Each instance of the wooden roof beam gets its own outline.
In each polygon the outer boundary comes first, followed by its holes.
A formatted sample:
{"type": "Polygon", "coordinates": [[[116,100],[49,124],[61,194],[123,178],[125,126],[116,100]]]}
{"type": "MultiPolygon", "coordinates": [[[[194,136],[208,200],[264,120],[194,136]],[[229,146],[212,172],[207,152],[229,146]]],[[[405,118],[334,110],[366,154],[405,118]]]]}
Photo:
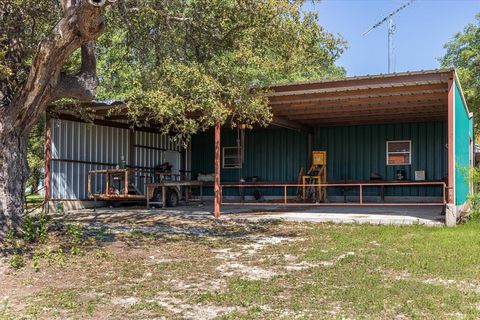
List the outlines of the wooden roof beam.
{"type": "Polygon", "coordinates": [[[299,121],[306,125],[319,125],[331,123],[345,123],[367,121],[379,121],[379,122],[391,120],[410,120],[418,118],[427,119],[447,119],[447,112],[443,113],[418,113],[404,114],[400,116],[396,114],[389,115],[367,116],[363,117],[361,116],[353,117],[349,117],[329,118],[324,121],[321,119],[313,119],[299,121]]]}
{"type": "Polygon", "coordinates": [[[316,127],[328,127],[343,126],[366,125],[382,124],[397,123],[411,123],[426,122],[439,121],[443,121],[446,119],[442,117],[434,118],[433,117],[423,118],[416,117],[410,119],[406,118],[400,119],[386,119],[380,120],[376,119],[372,120],[364,120],[356,121],[352,120],[347,122],[339,122],[323,123],[309,124],[316,127]]]}
{"type": "Polygon", "coordinates": [[[366,96],[343,99],[318,99],[322,101],[315,101],[294,105],[271,106],[274,112],[278,112],[291,111],[296,109],[299,110],[315,110],[322,106],[334,107],[337,105],[351,105],[351,106],[368,103],[388,103],[413,102],[428,101],[434,99],[441,99],[446,97],[446,92],[435,92],[433,93],[426,93],[415,95],[399,95],[380,97],[370,97],[366,96]]]}
{"type": "Polygon", "coordinates": [[[444,89],[448,86],[446,83],[439,81],[425,81],[423,82],[388,84],[368,85],[362,86],[346,87],[332,88],[318,89],[275,92],[267,93],[267,96],[273,101],[291,98],[291,97],[306,96],[319,95],[324,96],[329,95],[340,94],[344,95],[357,94],[360,92],[367,92],[373,94],[386,91],[391,92],[419,91],[424,90],[444,89]]]}
{"type": "Polygon", "coordinates": [[[301,115],[312,115],[333,112],[337,113],[354,111],[361,112],[365,110],[377,110],[397,108],[429,107],[430,106],[446,107],[446,105],[443,100],[423,102],[410,102],[390,103],[360,104],[353,104],[333,106],[323,106],[313,109],[302,109],[280,110],[273,109],[276,115],[288,117],[292,116],[301,115]]]}
{"type": "Polygon", "coordinates": [[[360,112],[353,111],[344,113],[344,112],[339,113],[335,113],[313,114],[293,116],[286,117],[293,121],[305,120],[314,119],[323,119],[336,118],[355,117],[355,118],[363,116],[379,116],[396,115],[401,116],[405,114],[426,113],[431,113],[433,114],[446,112],[446,108],[443,110],[430,107],[431,108],[421,108],[401,109],[397,108],[388,110],[367,110],[360,112]]]}
{"type": "Polygon", "coordinates": [[[355,99],[380,98],[400,97],[405,96],[419,96],[437,93],[447,95],[448,89],[446,88],[439,89],[428,90],[412,91],[403,91],[391,93],[390,92],[386,92],[375,94],[371,94],[369,91],[364,94],[359,94],[339,96],[328,96],[324,95],[314,96],[310,95],[302,99],[289,100],[279,101],[271,101],[268,103],[272,106],[281,106],[298,105],[302,105],[308,103],[313,103],[325,101],[341,101],[355,99]]]}
{"type": "Polygon", "coordinates": [[[293,121],[283,117],[274,115],[272,122],[269,124],[276,126],[302,132],[311,132],[313,131],[311,127],[302,124],[298,122],[293,121]]]}

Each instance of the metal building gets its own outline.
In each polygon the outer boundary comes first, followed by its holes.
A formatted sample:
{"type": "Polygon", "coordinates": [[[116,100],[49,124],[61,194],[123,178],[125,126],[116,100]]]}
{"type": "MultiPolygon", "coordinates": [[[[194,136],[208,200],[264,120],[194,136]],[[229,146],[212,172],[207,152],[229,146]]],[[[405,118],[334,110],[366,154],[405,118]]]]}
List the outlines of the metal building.
{"type": "MultiPolygon", "coordinates": [[[[155,128],[131,128],[126,119],[110,117],[107,111],[114,106],[95,102],[89,105],[96,114],[93,123],[86,123],[64,110],[49,109],[47,127],[46,198],[52,200],[87,201],[86,174],[89,170],[114,167],[124,159],[129,167],[150,169],[164,161],[174,163],[175,170],[185,172],[192,180],[203,174],[214,174],[215,181],[205,183],[206,193],[214,197],[216,215],[220,213],[220,204],[271,204],[276,198],[283,205],[297,205],[302,171],[309,169],[312,151],[326,152],[326,180],[318,187],[327,188],[325,201],[301,202],[302,205],[365,205],[412,204],[417,203],[446,205],[446,221],[453,221],[466,202],[472,186],[468,172],[474,162],[473,139],[473,118],[466,103],[454,69],[445,69],[283,84],[270,87],[269,99],[274,122],[267,128],[241,129],[222,128],[218,125],[212,130],[195,135],[188,149],[183,149],[168,137],[160,135],[155,128]]],[[[104,181],[93,182],[94,188],[103,188],[104,181]]]]}
{"type": "MultiPolygon", "coordinates": [[[[47,112],[46,185],[46,198],[56,203],[61,202],[71,208],[77,208],[91,205],[91,199],[87,193],[87,176],[89,171],[114,168],[122,163],[122,159],[130,168],[151,169],[164,162],[172,163],[174,173],[182,172],[189,168],[186,156],[187,150],[180,147],[179,143],[174,142],[170,137],[146,128],[138,128],[132,129],[126,122],[104,122],[97,120],[89,122],[66,111],[58,112],[52,106],[47,112]]],[[[100,176],[92,182],[93,191],[101,190],[105,183],[104,178],[100,176]]],[[[92,104],[100,108],[112,105],[111,103],[96,102],[92,104]]],[[[144,191],[144,184],[136,181],[140,191],[144,191]]],[[[143,177],[135,177],[137,181],[143,177]]],[[[113,105],[119,105],[117,101],[113,105]]]]}

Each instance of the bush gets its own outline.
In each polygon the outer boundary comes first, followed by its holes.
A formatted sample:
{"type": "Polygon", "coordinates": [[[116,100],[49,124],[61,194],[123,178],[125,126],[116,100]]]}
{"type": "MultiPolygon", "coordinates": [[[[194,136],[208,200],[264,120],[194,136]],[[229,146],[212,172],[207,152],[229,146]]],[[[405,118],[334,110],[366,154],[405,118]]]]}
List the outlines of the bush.
{"type": "Polygon", "coordinates": [[[76,254],[80,253],[80,246],[82,243],[82,239],[84,232],[84,230],[82,226],[74,224],[66,224],[66,229],[67,241],[70,247],[70,253],[75,255],[76,254]]]}
{"type": "Polygon", "coordinates": [[[473,184],[473,191],[468,197],[468,202],[470,209],[467,220],[470,221],[475,221],[480,222],[480,167],[474,167],[471,171],[471,176],[473,184]]]}
{"type": "Polygon", "coordinates": [[[34,216],[27,215],[24,219],[24,228],[23,239],[27,242],[33,243],[34,242],[44,242],[48,237],[48,230],[50,221],[49,217],[42,213],[34,216]]]}

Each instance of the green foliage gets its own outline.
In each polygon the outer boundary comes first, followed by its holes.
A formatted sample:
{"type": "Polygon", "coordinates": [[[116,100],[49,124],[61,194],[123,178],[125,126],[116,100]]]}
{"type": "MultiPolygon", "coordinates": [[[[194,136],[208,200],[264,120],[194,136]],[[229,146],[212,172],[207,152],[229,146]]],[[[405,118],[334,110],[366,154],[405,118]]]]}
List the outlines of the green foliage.
{"type": "MultiPolygon", "coordinates": [[[[97,99],[128,99],[129,115],[140,124],[147,122],[158,124],[164,132],[173,133],[179,140],[187,141],[192,133],[211,127],[217,121],[235,126],[239,124],[254,125],[267,125],[272,117],[262,87],[280,82],[337,77],[346,73],[334,64],[346,47],[342,39],[328,32],[318,24],[317,13],[304,10],[305,0],[191,0],[147,1],[125,0],[114,5],[107,11],[105,33],[97,42],[97,64],[100,81],[97,99]]],[[[8,104],[28,77],[35,50],[61,16],[60,1],[6,0],[0,3],[0,80],[3,96],[0,106],[8,104]]],[[[29,184],[33,189],[38,183],[42,166],[43,124],[39,123],[30,141],[28,158],[31,174],[29,184]]],[[[77,50],[63,66],[64,71],[73,72],[78,70],[81,55],[77,50]]]]}
{"type": "Polygon", "coordinates": [[[75,255],[80,253],[80,247],[82,243],[82,239],[84,231],[84,229],[82,226],[75,224],[67,224],[65,225],[67,238],[66,240],[69,246],[71,254],[75,255]]]}
{"type": "Polygon", "coordinates": [[[41,256],[36,254],[35,253],[32,257],[32,267],[37,273],[40,269],[40,262],[41,256]]]}
{"type": "Polygon", "coordinates": [[[242,124],[249,126],[256,124],[266,126],[272,118],[262,87],[273,83],[344,76],[344,70],[335,66],[335,62],[345,48],[345,41],[327,32],[318,24],[317,14],[303,9],[304,0],[201,0],[141,1],[128,0],[109,12],[107,19],[110,26],[98,42],[99,61],[98,66],[101,83],[98,91],[100,99],[128,98],[129,116],[140,124],[157,122],[164,132],[173,133],[180,141],[187,141],[195,132],[209,128],[217,121],[235,126],[242,124]]]}
{"type": "Polygon", "coordinates": [[[447,50],[447,52],[441,60],[442,67],[455,67],[458,73],[459,78],[462,84],[466,100],[470,110],[474,112],[475,118],[475,122],[477,129],[480,118],[479,108],[480,104],[480,13],[476,14],[477,24],[468,24],[463,31],[456,34],[453,39],[444,45],[447,50]]]}
{"type": "Polygon", "coordinates": [[[29,170],[29,174],[28,178],[26,182],[26,186],[31,189],[31,192],[37,192],[40,182],[43,177],[44,159],[44,154],[45,138],[44,134],[45,128],[45,118],[43,114],[40,119],[32,129],[30,133],[29,138],[27,153],[27,158],[29,170]]]}
{"type": "Polygon", "coordinates": [[[57,206],[56,207],[56,213],[61,214],[63,214],[65,211],[63,202],[58,202],[57,206]]]}
{"type": "Polygon", "coordinates": [[[480,222],[480,168],[478,167],[474,167],[471,171],[471,175],[473,183],[474,192],[468,195],[468,201],[470,208],[470,212],[468,218],[469,222],[470,221],[480,222]]]}
{"type": "Polygon", "coordinates": [[[4,104],[8,104],[25,81],[29,74],[32,60],[39,43],[51,30],[60,16],[61,10],[59,1],[39,0],[1,0],[0,5],[0,88],[5,97],[0,95],[0,107],[4,104]]]}
{"type": "Polygon", "coordinates": [[[25,265],[24,259],[22,254],[18,253],[16,253],[12,255],[10,259],[10,264],[12,268],[17,269],[23,268],[25,265]]]}
{"type": "Polygon", "coordinates": [[[48,231],[50,220],[48,216],[42,213],[37,215],[28,215],[24,218],[24,222],[23,239],[27,242],[44,242],[48,237],[48,231]]]}

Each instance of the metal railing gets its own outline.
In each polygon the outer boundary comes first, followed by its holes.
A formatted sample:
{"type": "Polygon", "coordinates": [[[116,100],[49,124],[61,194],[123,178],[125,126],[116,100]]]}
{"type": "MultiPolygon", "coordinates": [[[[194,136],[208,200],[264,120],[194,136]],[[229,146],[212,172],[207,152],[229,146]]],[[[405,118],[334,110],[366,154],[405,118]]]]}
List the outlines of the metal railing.
{"type": "Polygon", "coordinates": [[[423,205],[427,206],[438,205],[446,205],[446,183],[439,181],[431,182],[423,181],[421,182],[386,182],[382,183],[376,182],[371,183],[367,182],[363,183],[333,183],[311,184],[306,185],[300,184],[256,184],[235,184],[221,185],[220,188],[221,205],[280,205],[303,206],[353,206],[361,206],[365,205],[372,206],[413,206],[423,205]],[[379,187],[383,188],[389,186],[403,187],[408,186],[436,186],[441,187],[442,193],[441,201],[437,202],[364,202],[364,197],[363,192],[365,187],[379,187]],[[296,187],[298,191],[308,187],[359,187],[359,202],[309,202],[301,196],[293,198],[288,196],[288,189],[296,187]],[[255,201],[251,202],[243,200],[241,201],[224,201],[223,190],[226,188],[239,188],[240,190],[246,188],[283,188],[283,201],[255,201]]]}

